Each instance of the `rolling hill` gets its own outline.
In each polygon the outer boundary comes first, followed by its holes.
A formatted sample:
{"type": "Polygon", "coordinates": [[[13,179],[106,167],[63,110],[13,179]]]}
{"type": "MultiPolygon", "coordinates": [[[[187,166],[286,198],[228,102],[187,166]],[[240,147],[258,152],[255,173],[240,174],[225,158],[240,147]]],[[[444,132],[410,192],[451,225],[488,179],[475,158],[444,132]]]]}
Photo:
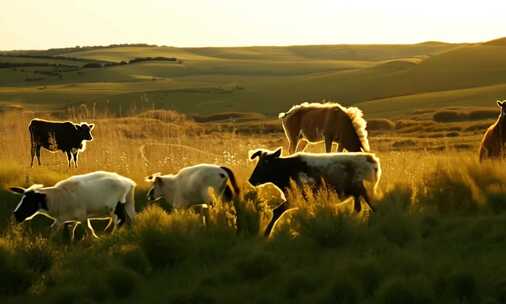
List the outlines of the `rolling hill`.
{"type": "Polygon", "coordinates": [[[166,108],[188,113],[203,114],[222,112],[258,112],[269,116],[303,100],[336,100],[346,104],[359,104],[369,117],[387,117],[407,115],[416,108],[431,107],[493,105],[494,100],[506,95],[506,45],[503,38],[480,44],[454,44],[431,42],[409,45],[329,45],[273,47],[189,48],[143,45],[119,45],[107,47],[90,47],[33,51],[0,52],[0,89],[0,103],[21,105],[37,110],[55,110],[82,104],[86,104],[118,113],[127,109],[166,108]],[[128,61],[140,57],[175,57],[176,61],[149,60],[128,65],[128,61]],[[92,63],[100,67],[88,67],[92,63]]]}

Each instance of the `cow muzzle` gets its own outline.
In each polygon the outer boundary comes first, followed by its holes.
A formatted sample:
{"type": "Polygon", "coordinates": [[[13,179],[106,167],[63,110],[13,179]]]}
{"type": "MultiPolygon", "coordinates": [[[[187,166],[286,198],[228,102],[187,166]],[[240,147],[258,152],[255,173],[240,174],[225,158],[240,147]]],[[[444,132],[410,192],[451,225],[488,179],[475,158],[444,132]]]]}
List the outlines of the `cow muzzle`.
{"type": "Polygon", "coordinates": [[[160,197],[155,196],[155,191],[153,187],[147,194],[146,199],[149,201],[155,201],[160,199],[160,197]]]}

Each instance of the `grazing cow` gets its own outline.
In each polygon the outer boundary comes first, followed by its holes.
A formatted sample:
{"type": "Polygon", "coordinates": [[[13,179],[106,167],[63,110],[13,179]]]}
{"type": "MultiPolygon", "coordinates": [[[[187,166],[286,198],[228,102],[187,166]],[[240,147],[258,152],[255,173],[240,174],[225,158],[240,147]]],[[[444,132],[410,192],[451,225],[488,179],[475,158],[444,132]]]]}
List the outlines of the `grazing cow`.
{"type": "Polygon", "coordinates": [[[366,124],[361,110],[355,107],[350,107],[346,108],[337,103],[304,103],[293,106],[288,112],[279,114],[289,145],[289,153],[292,154],[298,150],[303,151],[308,142],[325,142],[325,148],[327,153],[331,152],[333,142],[338,143],[338,152],[342,152],[345,149],[350,152],[368,152],[370,149],[367,137],[366,124]]]}
{"type": "Polygon", "coordinates": [[[226,201],[230,201],[235,195],[239,195],[240,191],[234,174],[232,170],[226,167],[209,164],[201,164],[181,169],[177,174],[161,175],[158,172],[145,178],[147,181],[153,184],[147,195],[147,200],[157,200],[163,197],[174,209],[187,208],[195,204],[208,203],[212,201],[212,197],[209,192],[211,187],[215,194],[221,197],[226,201]],[[233,193],[227,183],[229,179],[233,189],[233,193]]]}
{"type": "Polygon", "coordinates": [[[136,184],[130,179],[114,173],[101,171],[80,175],[76,175],[61,181],[50,187],[43,187],[43,185],[33,185],[27,189],[16,187],[9,188],[12,192],[22,194],[21,200],[13,212],[16,220],[19,223],[30,219],[39,212],[55,220],[51,226],[55,226],[59,230],[67,223],[75,223],[70,237],[74,238],[74,232],[77,224],[87,222],[87,226],[94,237],[97,237],[90,221],[92,219],[110,218],[114,224],[113,230],[124,223],[131,223],[136,215],[135,208],[134,193],[136,184]]]}
{"type": "Polygon", "coordinates": [[[504,118],[506,114],[506,100],[502,101],[497,100],[497,104],[501,110],[498,118],[495,123],[490,126],[486,131],[484,135],[480,145],[479,156],[480,161],[487,159],[503,159],[503,152],[504,144],[506,140],[506,119],[504,118]]]}
{"type": "MultiPolygon", "coordinates": [[[[282,191],[286,197],[290,189],[291,180],[301,189],[305,184],[317,191],[324,183],[335,191],[340,197],[353,196],[354,200],[354,207],[357,213],[361,211],[360,198],[363,198],[370,208],[374,211],[363,182],[367,180],[373,183],[375,193],[381,174],[381,169],[379,160],[374,154],[362,152],[348,153],[331,153],[327,154],[315,153],[297,153],[287,157],[281,157],[282,148],[278,148],[275,152],[260,149],[251,152],[251,159],[259,158],[258,162],[249,180],[250,184],[257,186],[267,183],[272,183],[282,191]]],[[[289,202],[285,202],[273,210],[273,217],[266,230],[267,236],[274,223],[289,206],[289,202]]]]}
{"type": "Polygon", "coordinates": [[[73,160],[76,168],[78,164],[78,153],[84,151],[86,147],[86,141],[91,141],[93,138],[91,132],[94,128],[94,124],[89,124],[85,122],[78,124],[68,121],[64,122],[49,121],[35,118],[29,123],[29,129],[31,141],[31,166],[33,166],[34,156],[37,156],[38,164],[41,165],[40,156],[40,152],[41,146],[52,152],[60,150],[67,154],[69,168],[71,165],[71,161],[73,160]]]}

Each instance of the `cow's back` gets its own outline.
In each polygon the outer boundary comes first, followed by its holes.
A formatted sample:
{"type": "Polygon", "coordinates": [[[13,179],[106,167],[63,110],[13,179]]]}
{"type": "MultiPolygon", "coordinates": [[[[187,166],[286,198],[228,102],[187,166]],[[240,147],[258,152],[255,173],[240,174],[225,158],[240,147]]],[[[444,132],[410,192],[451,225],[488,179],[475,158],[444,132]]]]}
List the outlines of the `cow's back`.
{"type": "Polygon", "coordinates": [[[35,118],[31,120],[29,127],[32,143],[42,146],[49,150],[53,151],[71,146],[76,144],[74,139],[75,133],[75,128],[73,123],[68,121],[62,122],[44,120],[35,118]]]}
{"type": "MultiPolygon", "coordinates": [[[[209,198],[202,194],[206,194],[209,187],[213,188],[218,196],[228,178],[225,171],[216,165],[210,164],[200,164],[195,166],[187,167],[178,172],[176,176],[177,190],[178,194],[177,196],[182,200],[180,205],[184,205],[187,203],[206,203],[209,198]]],[[[173,206],[177,208],[185,206],[173,206]]]]}
{"type": "Polygon", "coordinates": [[[323,139],[321,135],[326,134],[334,135],[336,127],[336,122],[338,118],[338,113],[337,108],[323,107],[321,108],[308,108],[300,111],[299,116],[300,124],[302,132],[310,141],[319,141],[323,139]]]}
{"type": "Polygon", "coordinates": [[[73,208],[85,208],[87,215],[100,214],[104,214],[104,207],[108,208],[112,210],[119,201],[125,202],[125,198],[128,193],[135,184],[132,180],[117,174],[103,171],[98,171],[86,174],[73,176],[55,185],[61,188],[72,187],[69,190],[72,200],[73,208]]]}
{"type": "Polygon", "coordinates": [[[308,154],[305,153],[301,155],[301,158],[312,171],[315,176],[313,176],[322,178],[327,182],[339,188],[343,187],[348,181],[357,180],[370,179],[376,165],[379,170],[379,164],[376,158],[372,154],[368,153],[357,152],[355,153],[330,153],[324,154],[320,153],[308,154]]]}

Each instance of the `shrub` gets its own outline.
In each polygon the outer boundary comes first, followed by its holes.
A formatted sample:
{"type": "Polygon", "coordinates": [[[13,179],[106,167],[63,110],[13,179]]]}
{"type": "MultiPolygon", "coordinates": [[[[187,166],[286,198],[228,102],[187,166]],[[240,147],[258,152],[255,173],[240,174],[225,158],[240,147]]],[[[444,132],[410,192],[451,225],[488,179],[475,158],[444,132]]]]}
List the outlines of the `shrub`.
{"type": "Polygon", "coordinates": [[[483,206],[484,198],[480,189],[473,179],[469,175],[465,169],[453,167],[446,166],[439,164],[433,172],[424,177],[424,187],[420,192],[417,199],[421,208],[433,208],[441,213],[447,214],[452,212],[463,213],[475,212],[481,206],[483,206]]]}
{"type": "Polygon", "coordinates": [[[466,272],[456,272],[451,274],[448,280],[448,284],[450,289],[455,297],[461,302],[470,302],[473,298],[475,294],[476,290],[476,281],[475,277],[472,273],[466,272]]]}
{"type": "Polygon", "coordinates": [[[118,267],[110,270],[106,273],[108,286],[112,289],[114,295],[118,298],[125,298],[131,295],[135,290],[140,282],[138,275],[134,272],[130,270],[123,268],[118,267]]]}
{"type": "Polygon", "coordinates": [[[202,229],[202,224],[199,220],[198,216],[188,211],[182,212],[175,212],[169,215],[162,209],[155,205],[150,205],[141,213],[139,213],[133,227],[133,232],[135,239],[139,242],[139,246],[146,255],[151,265],[156,268],[170,266],[185,259],[191,251],[190,241],[197,231],[202,229]]]}
{"type": "Polygon", "coordinates": [[[5,244],[0,244],[0,295],[16,295],[25,292],[31,285],[33,278],[25,264],[23,263],[22,259],[14,255],[9,249],[4,247],[5,244]]]}
{"type": "Polygon", "coordinates": [[[371,119],[367,121],[367,130],[371,131],[380,130],[392,130],[396,127],[395,123],[388,119],[371,119]]]}
{"type": "Polygon", "coordinates": [[[362,284],[362,289],[367,296],[372,296],[382,281],[384,275],[381,268],[375,260],[368,258],[368,259],[355,262],[351,264],[347,267],[347,272],[356,279],[358,283],[362,284]]]}
{"type": "Polygon", "coordinates": [[[314,272],[309,272],[309,274],[307,270],[295,270],[289,277],[286,281],[285,290],[286,297],[290,299],[297,299],[313,292],[318,289],[320,283],[318,279],[318,274],[314,272]]]}
{"type": "Polygon", "coordinates": [[[396,277],[384,283],[377,292],[377,303],[396,304],[396,303],[403,304],[407,303],[414,304],[424,304],[433,302],[434,298],[433,292],[427,279],[421,276],[420,276],[406,278],[402,277],[396,277]]]}
{"type": "Polygon", "coordinates": [[[115,249],[114,255],[118,258],[122,265],[139,273],[145,275],[150,273],[152,269],[149,261],[146,255],[138,245],[121,245],[116,251],[115,249]]]}
{"type": "Polygon", "coordinates": [[[498,110],[479,109],[481,110],[445,110],[439,111],[434,113],[433,120],[437,122],[450,122],[470,120],[478,120],[495,118],[498,114],[498,110]]]}
{"type": "Polygon", "coordinates": [[[242,279],[251,280],[261,279],[269,275],[274,272],[278,271],[280,267],[278,262],[273,256],[266,253],[255,253],[238,261],[236,264],[236,269],[240,275],[242,279]]]}
{"type": "Polygon", "coordinates": [[[335,303],[350,304],[359,303],[360,297],[360,292],[356,282],[348,277],[344,277],[341,275],[335,278],[331,284],[327,294],[321,303],[335,303]]]}

